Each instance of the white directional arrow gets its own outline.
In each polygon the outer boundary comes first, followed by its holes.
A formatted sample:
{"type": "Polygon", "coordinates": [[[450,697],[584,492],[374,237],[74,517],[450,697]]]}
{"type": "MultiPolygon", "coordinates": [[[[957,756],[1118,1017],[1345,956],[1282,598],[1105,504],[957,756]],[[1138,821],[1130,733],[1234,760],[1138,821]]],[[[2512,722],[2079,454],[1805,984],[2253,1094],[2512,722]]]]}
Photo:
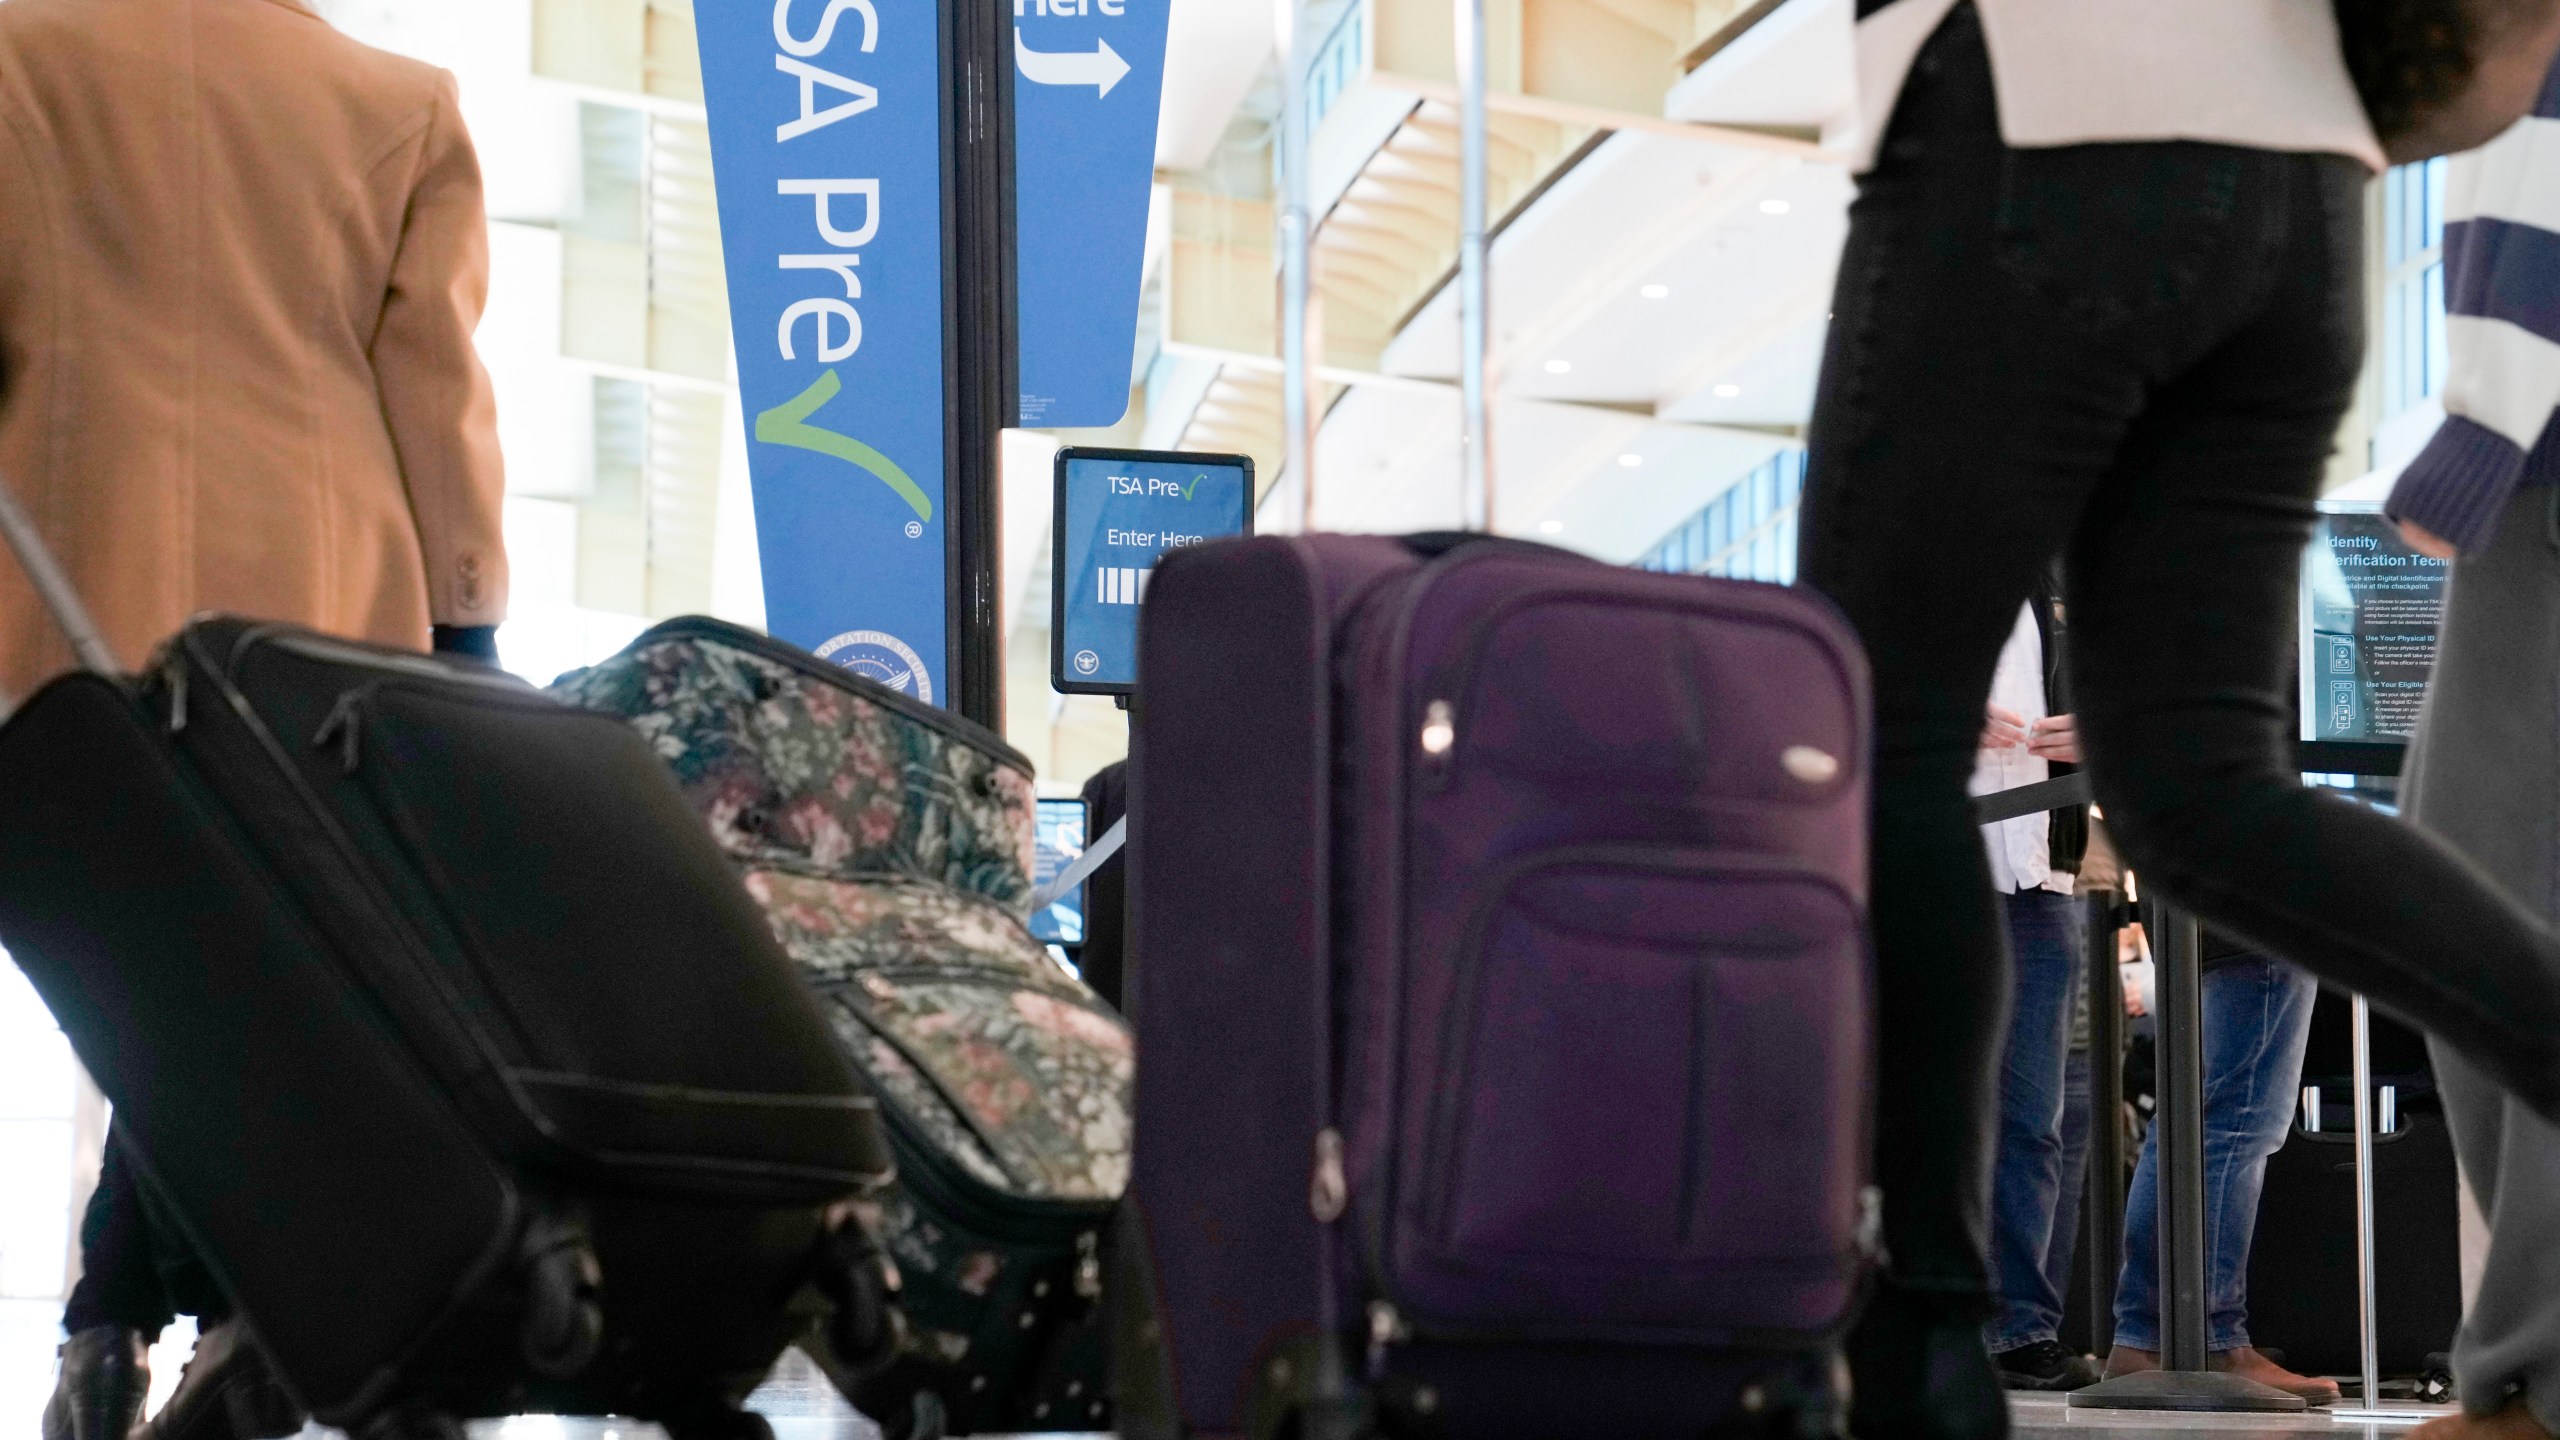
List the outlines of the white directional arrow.
{"type": "Polygon", "coordinates": [[[1017,64],[1022,74],[1036,84],[1062,86],[1094,85],[1102,98],[1131,70],[1127,62],[1105,41],[1098,41],[1094,52],[1037,52],[1026,46],[1020,26],[1015,28],[1017,64]]]}

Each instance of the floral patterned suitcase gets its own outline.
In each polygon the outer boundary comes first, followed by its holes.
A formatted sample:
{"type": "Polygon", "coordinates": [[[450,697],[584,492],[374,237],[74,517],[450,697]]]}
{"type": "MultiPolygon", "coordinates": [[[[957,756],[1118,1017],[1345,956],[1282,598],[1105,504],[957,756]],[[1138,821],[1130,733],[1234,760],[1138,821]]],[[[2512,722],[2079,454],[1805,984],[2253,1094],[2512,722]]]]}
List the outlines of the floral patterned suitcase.
{"type": "Polygon", "coordinates": [[[910,1333],[900,1360],[880,1374],[844,1378],[860,1407],[900,1434],[1109,1428],[1104,1359],[1094,1310],[1100,1283],[1099,1243],[1129,1177],[1133,1057],[1129,1027],[1028,933],[1035,804],[1029,761],[985,729],[739,626],[695,616],[659,624],[613,658],[554,686],[566,701],[629,718],[669,764],[813,987],[850,1056],[879,1092],[901,1174],[884,1212],[910,1333]]]}

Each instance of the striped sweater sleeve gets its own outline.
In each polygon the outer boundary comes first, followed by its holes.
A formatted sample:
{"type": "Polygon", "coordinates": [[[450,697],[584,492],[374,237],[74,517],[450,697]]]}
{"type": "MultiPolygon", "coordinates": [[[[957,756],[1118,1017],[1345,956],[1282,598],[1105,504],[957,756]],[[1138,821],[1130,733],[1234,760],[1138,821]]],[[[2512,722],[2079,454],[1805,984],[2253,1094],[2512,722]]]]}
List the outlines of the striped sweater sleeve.
{"type": "Polygon", "coordinates": [[[2444,395],[2447,420],[2396,483],[2385,509],[2393,518],[2413,521],[2470,555],[2485,547],[2560,403],[2560,67],[2554,67],[2533,114],[2480,150],[2453,159],[2447,181],[2447,223],[2444,236],[2446,324],[2450,363],[2444,395]]]}

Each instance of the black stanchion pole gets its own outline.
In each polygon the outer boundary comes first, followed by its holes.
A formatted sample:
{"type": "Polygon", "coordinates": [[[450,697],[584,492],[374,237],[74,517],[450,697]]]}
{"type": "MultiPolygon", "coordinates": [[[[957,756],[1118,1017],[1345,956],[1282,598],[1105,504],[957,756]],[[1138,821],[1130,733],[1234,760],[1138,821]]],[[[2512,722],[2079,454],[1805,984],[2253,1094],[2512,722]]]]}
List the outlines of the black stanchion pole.
{"type": "Polygon", "coordinates": [[[2200,933],[2192,918],[2162,906],[2155,953],[2162,1024],[2158,1040],[2159,1107],[2156,1164],[2163,1369],[2200,1372],[2206,1368],[2208,1309],[2205,1263],[2200,933]]]}
{"type": "Polygon", "coordinates": [[[2192,918],[2163,905],[2153,908],[2154,957],[2158,968],[2157,1048],[2160,1103],[2155,1125],[2156,1225],[2159,1247],[2161,1370],[2118,1377],[2070,1394],[2071,1407],[2196,1411],[2297,1411],[2307,1408],[2303,1398],[2233,1375],[2207,1370],[2207,1291],[2203,1201],[2203,1108],[2200,935],[2192,918]]]}
{"type": "Polygon", "coordinates": [[[2090,1019],[2090,1132],[2085,1205],[2091,1329],[2094,1346],[2103,1355],[2112,1345],[2115,1290],[2122,1259],[2126,1163],[2123,1111],[2124,999],[2116,948],[2122,923],[2120,895],[2103,889],[2088,897],[2086,990],[2090,1019]]]}

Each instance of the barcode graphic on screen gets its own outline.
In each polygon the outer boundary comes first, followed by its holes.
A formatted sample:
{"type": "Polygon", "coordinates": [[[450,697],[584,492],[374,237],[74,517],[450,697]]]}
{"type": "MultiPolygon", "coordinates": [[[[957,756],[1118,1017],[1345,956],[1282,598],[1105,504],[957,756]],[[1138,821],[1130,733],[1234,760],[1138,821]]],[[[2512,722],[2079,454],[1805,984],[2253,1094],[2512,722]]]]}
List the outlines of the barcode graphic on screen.
{"type": "Polygon", "coordinates": [[[1128,567],[1104,567],[1097,572],[1097,603],[1108,605],[1136,605],[1141,603],[1153,570],[1128,567]]]}

